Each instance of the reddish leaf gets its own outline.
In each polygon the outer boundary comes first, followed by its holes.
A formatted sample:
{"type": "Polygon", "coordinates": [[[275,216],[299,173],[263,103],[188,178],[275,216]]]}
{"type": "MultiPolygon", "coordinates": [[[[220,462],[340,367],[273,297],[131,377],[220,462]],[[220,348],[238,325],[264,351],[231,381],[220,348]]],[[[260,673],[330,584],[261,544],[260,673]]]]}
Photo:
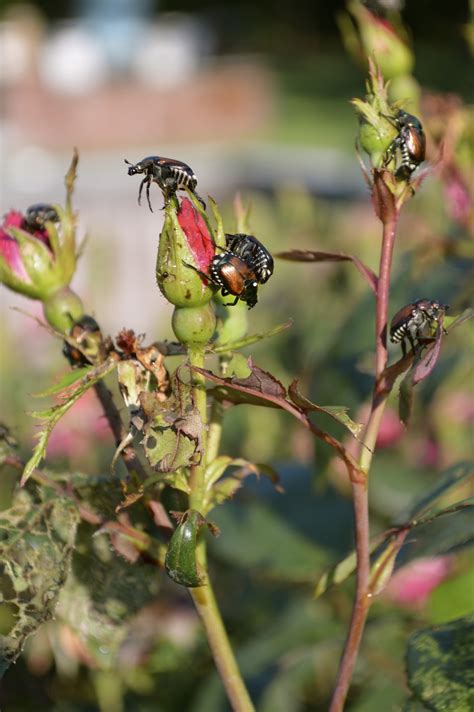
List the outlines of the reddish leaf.
{"type": "Polygon", "coordinates": [[[433,370],[439,357],[443,332],[442,319],[440,319],[437,330],[434,343],[428,347],[422,355],[419,361],[416,361],[413,368],[413,386],[425,379],[433,370]]]}
{"type": "Polygon", "coordinates": [[[281,259],[300,262],[332,262],[351,261],[368,282],[373,292],[376,293],[377,289],[377,275],[357,257],[343,253],[336,253],[319,251],[305,250],[291,250],[278,253],[275,256],[281,259]]]}
{"type": "Polygon", "coordinates": [[[389,183],[393,181],[390,171],[374,169],[373,176],[372,200],[374,208],[376,214],[384,225],[388,223],[393,223],[396,218],[397,211],[394,193],[390,190],[389,183]]]}

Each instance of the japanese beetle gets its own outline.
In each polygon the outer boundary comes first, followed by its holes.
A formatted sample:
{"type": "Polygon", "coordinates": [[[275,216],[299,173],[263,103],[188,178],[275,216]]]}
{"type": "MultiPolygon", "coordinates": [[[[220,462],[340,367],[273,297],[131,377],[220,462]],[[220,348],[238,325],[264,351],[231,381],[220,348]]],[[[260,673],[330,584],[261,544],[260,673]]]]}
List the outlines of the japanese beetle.
{"type": "Polygon", "coordinates": [[[59,223],[59,217],[56,210],[52,205],[45,203],[39,203],[30,206],[26,211],[23,225],[26,230],[32,232],[36,230],[44,230],[46,222],[50,221],[54,223],[59,223]]]}
{"type": "Polygon", "coordinates": [[[444,314],[449,307],[436,301],[426,299],[422,299],[405,306],[396,313],[391,322],[390,331],[390,339],[392,343],[401,343],[403,355],[406,356],[406,339],[408,340],[415,355],[418,346],[420,338],[432,336],[429,332],[444,314]]]}
{"type": "Polygon", "coordinates": [[[395,176],[400,179],[408,180],[415,169],[425,160],[426,140],[422,125],[418,118],[400,109],[396,117],[385,117],[398,129],[398,134],[387,149],[383,165],[387,165],[395,156],[397,149],[400,150],[401,160],[400,164],[395,173],[395,176]]]}
{"type": "Polygon", "coordinates": [[[268,281],[273,272],[274,266],[273,258],[267,249],[254,236],[241,233],[236,234],[226,234],[225,236],[227,249],[232,253],[236,255],[246,262],[254,272],[258,282],[262,284],[268,281]]]}
{"type": "Polygon", "coordinates": [[[258,300],[257,296],[258,280],[255,272],[251,266],[243,259],[239,256],[229,251],[225,251],[222,255],[216,254],[210,263],[209,278],[213,284],[221,288],[221,293],[223,296],[230,295],[236,296],[234,302],[225,305],[230,306],[236,305],[239,299],[247,303],[249,309],[255,306],[258,300]]]}
{"type": "Polygon", "coordinates": [[[165,204],[175,194],[178,189],[189,188],[205,209],[205,203],[196,192],[197,178],[190,166],[183,162],[178,160],[159,156],[149,156],[134,164],[125,159],[125,163],[129,165],[128,171],[128,175],[146,174],[140,184],[138,198],[138,204],[141,205],[141,196],[144,184],[146,184],[146,195],[150,211],[153,212],[150,200],[150,186],[152,182],[156,182],[164,194],[165,204]]]}

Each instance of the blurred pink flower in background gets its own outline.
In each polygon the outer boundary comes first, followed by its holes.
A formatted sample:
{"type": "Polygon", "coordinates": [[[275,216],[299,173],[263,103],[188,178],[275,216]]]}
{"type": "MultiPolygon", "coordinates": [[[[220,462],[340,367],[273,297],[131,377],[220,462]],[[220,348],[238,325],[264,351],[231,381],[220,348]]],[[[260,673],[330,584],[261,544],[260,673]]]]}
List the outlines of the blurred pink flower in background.
{"type": "Polygon", "coordinates": [[[66,457],[72,460],[79,460],[99,442],[112,445],[112,435],[99,403],[93,391],[89,390],[72,407],[64,416],[52,432],[48,444],[48,455],[52,457],[66,457]]]}
{"type": "Polygon", "coordinates": [[[452,570],[452,558],[448,556],[436,556],[438,557],[420,558],[415,560],[397,570],[393,575],[383,595],[399,605],[415,608],[420,608],[425,604],[431,593],[437,586],[449,576],[452,570]]]}

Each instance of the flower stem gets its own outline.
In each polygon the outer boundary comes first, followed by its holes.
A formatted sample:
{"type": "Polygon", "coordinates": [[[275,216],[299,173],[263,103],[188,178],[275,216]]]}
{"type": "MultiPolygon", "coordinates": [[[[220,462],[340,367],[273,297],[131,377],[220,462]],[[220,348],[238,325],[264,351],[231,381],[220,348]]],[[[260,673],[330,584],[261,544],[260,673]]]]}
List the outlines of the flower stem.
{"type": "Polygon", "coordinates": [[[370,415],[366,426],[358,464],[368,477],[365,483],[353,481],[352,485],[357,563],[356,578],[356,592],[349,629],[338,671],[336,683],[329,712],[339,712],[343,710],[354,670],[371,601],[369,592],[370,576],[370,566],[368,484],[369,473],[380,425],[388,395],[387,391],[381,391],[380,386],[388,360],[387,336],[388,310],[391,268],[398,216],[398,210],[392,219],[384,222],[382,247],[376,297],[376,354],[375,381],[370,415]]]}
{"type": "MultiPolygon", "coordinates": [[[[254,708],[242,678],[225,629],[215,598],[211,583],[208,579],[206,585],[198,588],[189,589],[195,605],[204,627],[215,664],[234,712],[253,712],[254,708]]],[[[198,557],[205,566],[205,542],[201,541],[198,545],[198,557]]]]}
{"type": "MultiPolygon", "coordinates": [[[[234,712],[250,712],[254,709],[242,678],[226,632],[207,571],[206,543],[202,538],[196,547],[196,557],[200,570],[206,574],[206,585],[188,589],[202,621],[217,670],[221,679],[234,712]]],[[[199,413],[202,425],[202,447],[203,455],[201,463],[192,467],[190,481],[191,490],[189,506],[201,512],[205,495],[204,484],[205,466],[218,456],[222,427],[222,410],[220,404],[215,401],[212,408],[209,432],[207,430],[207,399],[204,376],[194,371],[192,375],[193,403],[199,413]]],[[[188,347],[189,365],[204,368],[205,347],[188,347]]]]}

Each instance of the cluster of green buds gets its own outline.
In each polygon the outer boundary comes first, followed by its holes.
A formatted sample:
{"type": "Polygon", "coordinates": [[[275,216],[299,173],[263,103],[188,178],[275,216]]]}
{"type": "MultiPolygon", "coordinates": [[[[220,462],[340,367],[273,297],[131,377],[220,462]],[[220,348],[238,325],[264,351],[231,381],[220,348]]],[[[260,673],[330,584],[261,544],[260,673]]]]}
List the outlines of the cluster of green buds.
{"type": "Polygon", "coordinates": [[[215,202],[210,199],[215,225],[214,229],[202,204],[189,190],[188,197],[178,199],[175,195],[165,204],[165,217],[158,250],[156,270],[157,283],[164,297],[175,306],[172,321],[173,330],[177,339],[190,348],[203,346],[212,341],[218,345],[237,340],[243,337],[247,330],[247,307],[242,300],[230,309],[224,307],[230,300],[217,291],[209,278],[211,264],[219,250],[225,252],[226,244],[221,215],[215,202]]]}
{"type": "Polygon", "coordinates": [[[77,154],[75,154],[66,178],[67,195],[66,206],[43,204],[32,205],[24,213],[12,210],[6,214],[0,227],[0,281],[12,290],[25,296],[43,303],[44,315],[49,324],[62,333],[68,333],[73,325],[84,313],[82,302],[69,285],[76,270],[76,255],[75,218],[71,204],[71,197],[77,164],[77,154]]]}

